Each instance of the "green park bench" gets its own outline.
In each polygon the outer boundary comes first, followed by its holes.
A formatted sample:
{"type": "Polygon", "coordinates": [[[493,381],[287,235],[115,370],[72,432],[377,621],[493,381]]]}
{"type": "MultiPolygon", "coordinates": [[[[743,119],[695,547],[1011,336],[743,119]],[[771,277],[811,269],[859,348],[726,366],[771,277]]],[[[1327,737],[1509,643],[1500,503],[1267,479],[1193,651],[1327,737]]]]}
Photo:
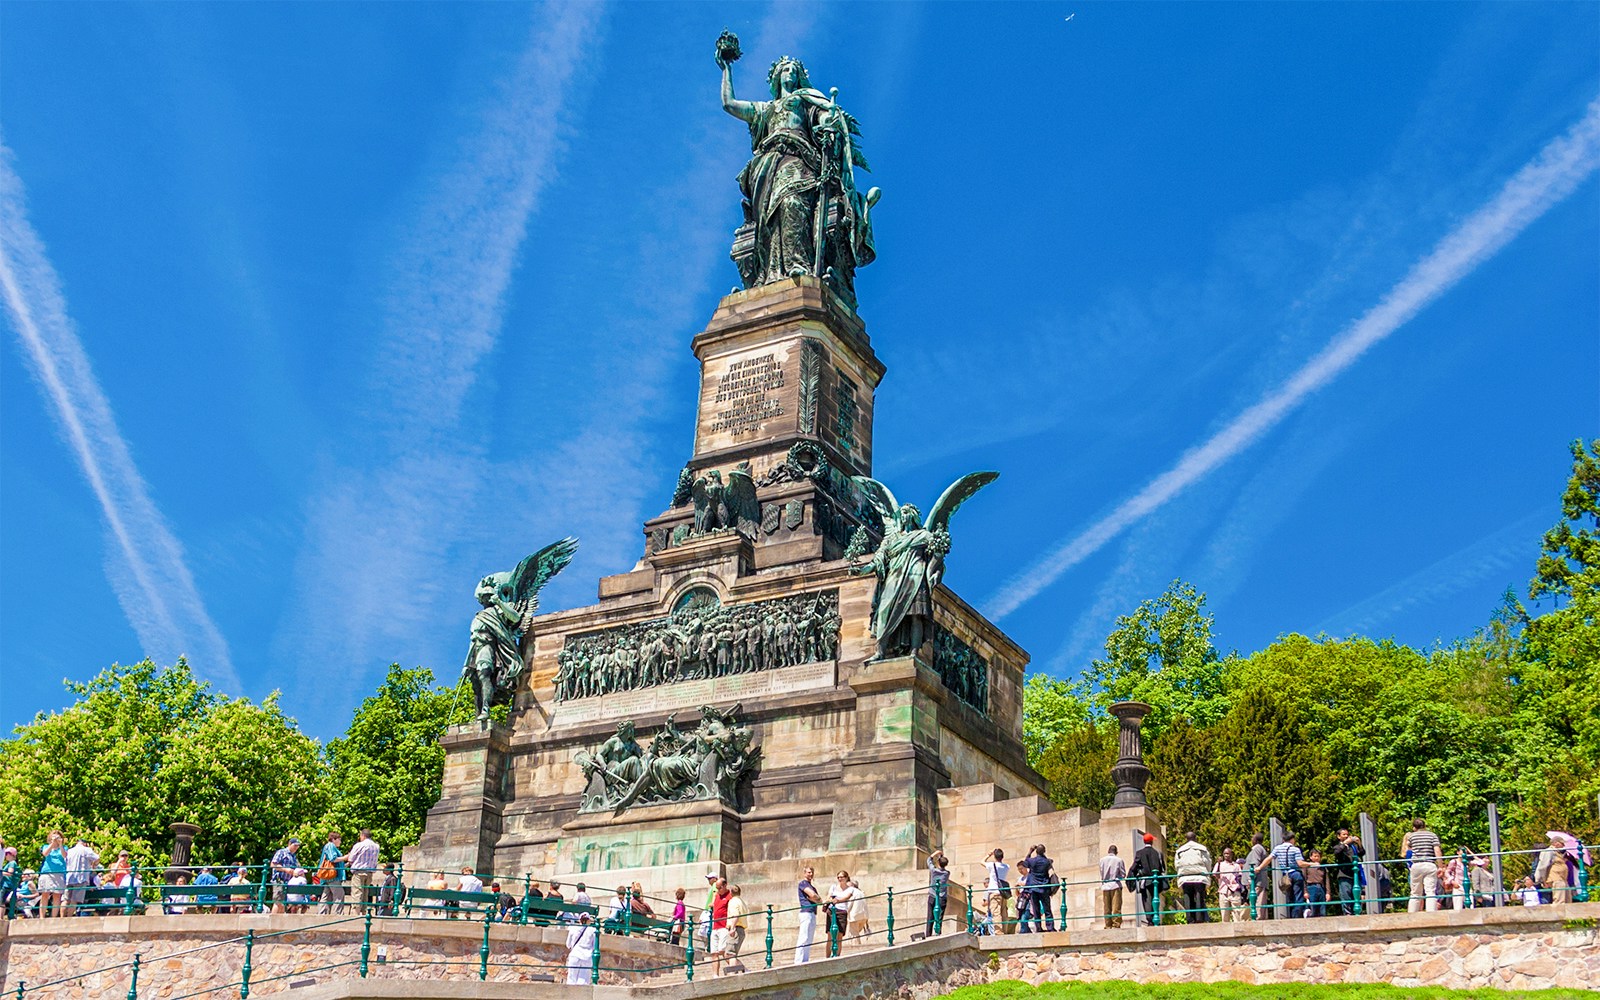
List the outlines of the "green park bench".
{"type": "Polygon", "coordinates": [[[670,940],[673,926],[673,920],[656,917],[646,917],[634,913],[624,919],[611,921],[605,930],[617,934],[636,934],[646,937],[651,937],[664,941],[670,940]]]}
{"type": "Polygon", "coordinates": [[[523,907],[526,921],[541,925],[547,925],[561,920],[565,917],[575,921],[583,914],[587,913],[592,919],[598,916],[598,908],[591,904],[587,905],[541,897],[541,898],[524,898],[523,907]]]}
{"type": "Polygon", "coordinates": [[[376,916],[385,916],[397,914],[401,906],[405,905],[408,895],[408,889],[402,884],[397,884],[393,889],[393,896],[386,908],[382,901],[383,886],[377,885],[362,887],[359,898],[350,901],[361,910],[371,912],[376,916]]]}
{"type": "MultiPolygon", "coordinates": [[[[129,888],[107,887],[92,887],[83,889],[83,902],[77,907],[80,913],[87,912],[93,915],[115,915],[127,912],[130,904],[130,892],[129,888]]],[[[135,913],[144,912],[144,903],[137,895],[137,890],[133,890],[132,906],[135,913]]]]}
{"type": "Polygon", "coordinates": [[[413,889],[408,890],[404,904],[407,916],[411,917],[413,908],[437,911],[446,915],[471,915],[496,905],[499,896],[492,892],[468,892],[456,890],[413,889]]]}

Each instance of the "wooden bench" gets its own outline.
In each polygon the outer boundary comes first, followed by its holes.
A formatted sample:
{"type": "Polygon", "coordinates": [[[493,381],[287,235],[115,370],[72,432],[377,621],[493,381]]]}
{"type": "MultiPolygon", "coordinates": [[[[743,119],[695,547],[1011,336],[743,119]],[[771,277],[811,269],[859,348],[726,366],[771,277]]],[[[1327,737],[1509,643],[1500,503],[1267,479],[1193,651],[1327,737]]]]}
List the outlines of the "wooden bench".
{"type": "Polygon", "coordinates": [[[448,916],[472,915],[497,905],[498,894],[491,892],[468,892],[456,890],[413,889],[407,891],[405,902],[406,915],[410,918],[413,907],[441,912],[448,916]]]}

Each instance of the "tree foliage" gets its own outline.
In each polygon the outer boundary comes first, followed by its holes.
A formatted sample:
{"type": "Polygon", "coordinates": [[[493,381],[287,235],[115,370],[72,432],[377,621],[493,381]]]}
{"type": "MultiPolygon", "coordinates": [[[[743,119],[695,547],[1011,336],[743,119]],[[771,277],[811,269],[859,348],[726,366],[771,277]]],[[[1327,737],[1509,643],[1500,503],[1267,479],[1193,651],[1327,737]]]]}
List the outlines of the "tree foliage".
{"type": "Polygon", "coordinates": [[[1146,793],[1172,832],[1196,829],[1214,845],[1240,848],[1275,815],[1314,845],[1365,810],[1379,823],[1381,847],[1393,851],[1413,817],[1423,817],[1448,843],[1487,848],[1487,804],[1498,803],[1507,847],[1534,847],[1547,829],[1568,829],[1593,842],[1600,839],[1594,804],[1600,782],[1600,441],[1572,443],[1573,472],[1561,500],[1561,521],[1544,535],[1528,599],[1554,606],[1535,615],[1510,590],[1477,634],[1427,651],[1369,638],[1286,635],[1251,656],[1217,656],[1203,594],[1180,580],[1117,621],[1105,649],[1078,683],[1032,677],[1024,692],[1030,760],[1054,781],[1057,804],[1099,806],[1109,799],[1088,769],[1110,763],[1092,755],[1101,737],[1090,730],[1112,700],[1135,699],[1153,705],[1144,733],[1153,775],[1146,793]]]}

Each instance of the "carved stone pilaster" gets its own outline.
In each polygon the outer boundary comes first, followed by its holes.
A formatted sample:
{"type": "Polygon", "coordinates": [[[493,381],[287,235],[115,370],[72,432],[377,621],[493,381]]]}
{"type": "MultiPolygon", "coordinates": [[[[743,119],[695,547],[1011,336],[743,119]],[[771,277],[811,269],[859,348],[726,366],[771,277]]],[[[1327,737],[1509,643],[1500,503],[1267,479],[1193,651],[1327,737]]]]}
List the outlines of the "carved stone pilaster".
{"type": "Polygon", "coordinates": [[[1116,785],[1113,808],[1147,805],[1144,790],[1152,771],[1143,763],[1140,736],[1141,721],[1152,709],[1148,704],[1130,701],[1114,703],[1109,710],[1119,720],[1119,756],[1111,770],[1111,775],[1116,785]]]}

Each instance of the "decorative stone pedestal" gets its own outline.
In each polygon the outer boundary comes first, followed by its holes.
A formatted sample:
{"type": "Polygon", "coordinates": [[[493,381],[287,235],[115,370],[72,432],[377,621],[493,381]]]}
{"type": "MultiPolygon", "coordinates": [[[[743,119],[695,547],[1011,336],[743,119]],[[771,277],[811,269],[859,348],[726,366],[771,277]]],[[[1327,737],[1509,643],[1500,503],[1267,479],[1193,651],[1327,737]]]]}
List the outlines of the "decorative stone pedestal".
{"type": "Polygon", "coordinates": [[[493,872],[495,845],[502,831],[502,813],[507,795],[508,753],[512,730],[502,725],[476,722],[449,727],[440,742],[446,753],[442,797],[429,811],[424,833],[418,844],[405,850],[403,858],[407,871],[432,870],[457,872],[466,865],[483,872],[493,872]]]}

